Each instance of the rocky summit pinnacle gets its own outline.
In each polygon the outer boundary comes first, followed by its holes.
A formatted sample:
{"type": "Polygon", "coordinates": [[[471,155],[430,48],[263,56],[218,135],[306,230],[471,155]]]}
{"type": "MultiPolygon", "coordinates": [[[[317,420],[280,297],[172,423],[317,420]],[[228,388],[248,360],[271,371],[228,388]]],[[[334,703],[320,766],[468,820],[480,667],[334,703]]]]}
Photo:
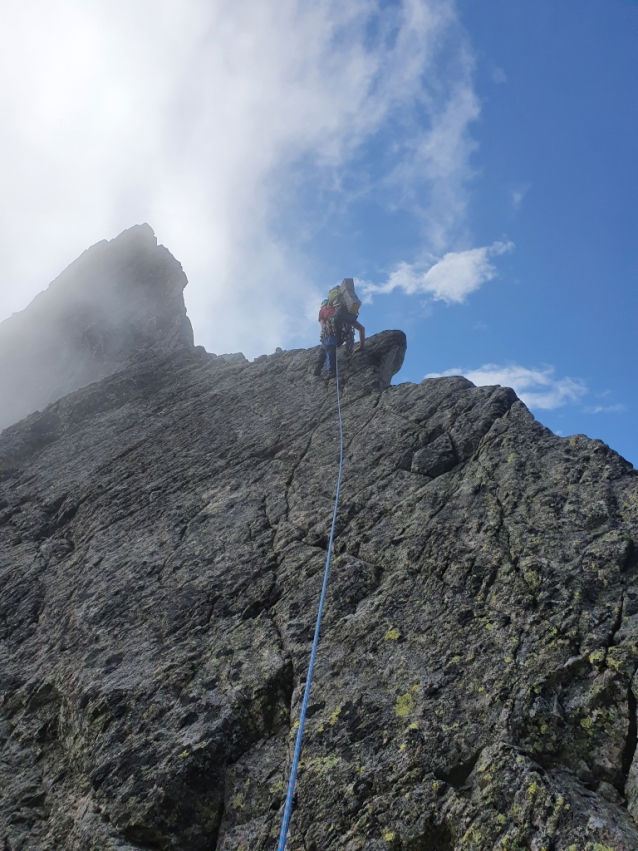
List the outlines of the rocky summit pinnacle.
{"type": "MultiPolygon", "coordinates": [[[[281,352],[255,360],[215,357],[187,343],[180,289],[160,333],[169,345],[150,346],[145,357],[114,360],[119,368],[4,430],[0,442],[0,844],[11,851],[267,851],[276,843],[326,553],[339,458],[335,384],[312,377],[316,349],[281,352]]],[[[339,354],[345,457],[333,562],[287,848],[292,851],[631,851],[638,848],[638,777],[636,709],[638,648],[638,476],[629,464],[598,440],[558,437],[539,424],[509,388],[475,386],[459,376],[391,386],[406,351],[403,332],[385,330],[349,359],[339,354]]],[[[135,280],[163,280],[156,248],[140,246],[129,257],[135,280]]]]}
{"type": "Polygon", "coordinates": [[[131,359],[148,353],[193,347],[193,333],[185,310],[182,293],[187,280],[180,264],[165,247],[159,246],[151,228],[146,224],[132,227],[109,242],[103,240],[86,251],[25,309],[0,324],[0,429],[72,391],[122,369],[131,359]]]}

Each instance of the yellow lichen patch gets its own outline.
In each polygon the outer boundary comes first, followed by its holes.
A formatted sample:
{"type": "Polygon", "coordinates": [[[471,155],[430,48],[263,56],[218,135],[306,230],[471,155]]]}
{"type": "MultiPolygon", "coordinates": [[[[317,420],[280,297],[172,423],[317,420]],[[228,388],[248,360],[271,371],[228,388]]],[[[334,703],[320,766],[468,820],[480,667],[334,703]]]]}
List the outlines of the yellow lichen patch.
{"type": "Polygon", "coordinates": [[[386,842],[391,842],[394,838],[394,834],[393,832],[388,830],[384,833],[383,837],[386,842]]]}
{"type": "Polygon", "coordinates": [[[408,726],[408,730],[414,730],[418,729],[418,723],[416,722],[411,722],[408,726]]]}
{"type": "Polygon", "coordinates": [[[607,650],[606,663],[607,667],[620,673],[624,673],[630,676],[633,674],[633,659],[634,653],[625,647],[612,647],[607,650]]]}
{"type": "Polygon", "coordinates": [[[341,711],[341,707],[339,706],[333,712],[330,716],[329,723],[333,726],[335,725],[337,721],[341,711]]]}
{"type": "Polygon", "coordinates": [[[309,771],[320,774],[324,774],[329,772],[336,768],[340,761],[339,757],[333,755],[328,757],[321,757],[311,760],[306,764],[309,771]]]}
{"type": "Polygon", "coordinates": [[[188,750],[184,750],[183,752],[179,754],[179,758],[184,758],[189,756],[189,752],[188,750]]]}
{"type": "Polygon", "coordinates": [[[591,729],[593,722],[591,718],[587,717],[580,720],[580,726],[587,730],[591,729]]]}
{"type": "Polygon", "coordinates": [[[386,633],[383,640],[390,641],[399,640],[401,634],[399,630],[395,628],[390,628],[386,633]]]}
{"type": "Polygon", "coordinates": [[[565,799],[560,795],[556,798],[556,803],[552,813],[547,821],[547,828],[552,836],[555,833],[561,813],[562,809],[568,810],[569,806],[565,804],[565,799]]]}
{"type": "Polygon", "coordinates": [[[395,705],[395,714],[399,717],[405,717],[412,711],[414,703],[412,695],[408,692],[397,698],[395,705]]]}
{"type": "Polygon", "coordinates": [[[462,842],[466,842],[468,847],[474,847],[478,848],[482,846],[484,838],[483,831],[474,826],[470,826],[462,838],[462,842]]]}
{"type": "Polygon", "coordinates": [[[237,793],[232,800],[232,804],[233,808],[243,808],[244,804],[244,797],[242,793],[237,793]]]}
{"type": "Polygon", "coordinates": [[[540,585],[540,578],[533,572],[528,570],[523,572],[523,577],[526,582],[531,589],[534,590],[540,585]]]}

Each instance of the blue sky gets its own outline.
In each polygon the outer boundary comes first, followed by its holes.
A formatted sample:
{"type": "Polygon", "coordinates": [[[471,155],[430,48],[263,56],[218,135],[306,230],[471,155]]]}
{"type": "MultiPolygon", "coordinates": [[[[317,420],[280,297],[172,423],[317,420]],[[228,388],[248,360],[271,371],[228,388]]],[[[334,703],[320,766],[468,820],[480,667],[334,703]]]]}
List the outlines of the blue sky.
{"type": "MultiPolygon", "coordinates": [[[[638,431],[635,425],[638,382],[636,374],[638,299],[638,204],[638,158],[635,153],[638,136],[638,3],[621,1],[527,2],[520,0],[466,0],[457,6],[474,55],[473,87],[480,102],[480,114],[468,130],[477,145],[469,160],[475,176],[468,182],[467,226],[478,246],[498,240],[514,242],[514,249],[493,262],[499,273],[459,305],[439,301],[420,304],[407,295],[380,296],[364,311],[370,331],[393,323],[409,332],[409,355],[397,380],[418,381],[424,375],[456,369],[486,382],[502,376],[501,382],[515,384],[542,423],[561,434],[583,433],[604,440],[633,462],[638,462],[638,431]]],[[[380,277],[374,261],[391,264],[392,248],[404,240],[408,253],[412,239],[399,212],[384,220],[377,210],[360,239],[363,244],[361,262],[372,279],[380,277]]]]}
{"type": "Polygon", "coordinates": [[[602,439],[636,463],[636,289],[638,77],[638,4],[633,0],[318,0],[94,0],[9,0],[0,37],[0,255],[0,319],[20,310],[87,246],[145,220],[183,264],[189,279],[187,306],[199,343],[216,352],[243,350],[248,355],[315,343],[317,304],[330,285],[350,275],[367,298],[361,317],[369,333],[397,326],[408,333],[408,356],[398,380],[419,381],[426,375],[461,371],[478,383],[507,383],[514,387],[542,422],[561,434],[583,433],[602,439]]]}
{"type": "MultiPolygon", "coordinates": [[[[638,159],[636,152],[638,128],[638,4],[625,0],[570,2],[522,2],[518,0],[489,0],[480,4],[467,0],[458,7],[477,56],[476,87],[482,102],[481,116],[471,131],[479,144],[472,162],[479,172],[474,184],[469,221],[479,243],[504,232],[517,248],[499,263],[499,277],[474,295],[466,310],[438,310],[428,328],[438,326],[418,356],[437,361],[431,372],[450,367],[512,362],[534,368],[552,364],[557,376],[579,378],[588,390],[576,401],[535,413],[542,422],[562,434],[583,433],[604,440],[635,464],[638,460],[637,408],[638,226],[638,159]]],[[[411,358],[405,370],[412,377],[415,366],[411,358]]]]}

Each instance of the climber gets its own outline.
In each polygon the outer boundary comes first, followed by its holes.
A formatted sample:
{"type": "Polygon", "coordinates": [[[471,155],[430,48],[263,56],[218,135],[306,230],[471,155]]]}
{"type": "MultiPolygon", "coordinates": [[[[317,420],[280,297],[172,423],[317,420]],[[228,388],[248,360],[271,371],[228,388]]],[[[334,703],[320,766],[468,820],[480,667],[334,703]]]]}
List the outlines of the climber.
{"type": "Polygon", "coordinates": [[[330,321],[334,316],[336,312],[336,308],[329,304],[328,299],[324,299],[320,308],[318,320],[320,324],[321,330],[320,338],[321,348],[317,362],[315,366],[314,373],[317,377],[321,375],[322,369],[327,360],[327,368],[328,376],[332,378],[335,374],[336,345],[336,336],[333,328],[331,328],[330,321]]]}
{"type": "Polygon", "coordinates": [[[332,322],[339,345],[343,342],[347,344],[353,328],[359,332],[359,341],[357,349],[363,351],[365,339],[365,329],[358,321],[358,314],[361,303],[354,289],[354,282],[352,278],[345,278],[340,286],[332,289],[328,296],[328,303],[336,308],[332,322]]]}
{"type": "Polygon", "coordinates": [[[323,365],[327,361],[328,376],[334,376],[336,363],[336,349],[345,343],[347,354],[351,353],[353,340],[353,329],[358,331],[359,341],[354,350],[363,351],[365,342],[365,328],[358,321],[358,311],[361,303],[355,292],[353,279],[349,278],[343,280],[341,285],[330,290],[328,299],[323,300],[318,319],[321,327],[321,341],[322,347],[314,371],[315,376],[320,376],[323,365]]]}

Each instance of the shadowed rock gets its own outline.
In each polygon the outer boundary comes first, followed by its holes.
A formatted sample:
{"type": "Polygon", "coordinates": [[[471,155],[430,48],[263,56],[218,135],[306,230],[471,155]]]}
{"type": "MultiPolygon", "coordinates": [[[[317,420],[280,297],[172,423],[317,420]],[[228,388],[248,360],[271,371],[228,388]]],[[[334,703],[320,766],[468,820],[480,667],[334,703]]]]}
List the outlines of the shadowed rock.
{"type": "MultiPolygon", "coordinates": [[[[334,383],[312,377],[317,350],[279,352],[256,360],[216,357],[182,344],[138,360],[5,429],[0,440],[0,839],[8,849],[232,851],[275,848],[328,540],[339,450],[334,383]]],[[[406,353],[403,332],[387,331],[370,338],[364,353],[339,360],[345,444],[344,472],[332,570],[288,845],[289,851],[491,851],[499,849],[637,849],[636,670],[638,663],[638,480],[631,466],[598,440],[557,437],[540,425],[509,388],[474,386],[460,376],[389,386],[406,353]]]]}

